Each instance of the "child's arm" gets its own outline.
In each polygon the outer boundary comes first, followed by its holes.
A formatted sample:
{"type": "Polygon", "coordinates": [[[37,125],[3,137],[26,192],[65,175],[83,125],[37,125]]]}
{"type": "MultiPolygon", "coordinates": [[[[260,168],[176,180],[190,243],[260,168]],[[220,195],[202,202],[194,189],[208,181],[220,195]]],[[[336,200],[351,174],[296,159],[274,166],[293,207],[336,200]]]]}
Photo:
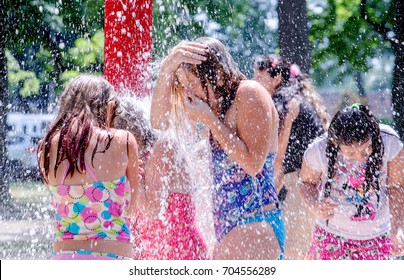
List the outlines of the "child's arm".
{"type": "Polygon", "coordinates": [[[266,90],[261,85],[254,81],[244,81],[239,87],[235,98],[234,105],[237,111],[236,122],[236,131],[220,119],[212,110],[208,103],[194,96],[185,99],[185,106],[187,117],[196,122],[204,124],[209,128],[214,139],[219,143],[221,147],[229,156],[234,161],[243,168],[247,174],[254,176],[261,171],[269,151],[274,149],[271,147],[278,144],[270,140],[272,134],[277,134],[278,126],[274,116],[275,109],[266,90]]]}
{"type": "Polygon", "coordinates": [[[302,197],[304,202],[311,212],[318,217],[322,219],[327,220],[331,219],[334,215],[334,210],[339,205],[328,202],[330,200],[325,200],[320,198],[320,189],[318,186],[321,181],[321,173],[312,169],[304,158],[302,165],[300,173],[299,183],[300,193],[302,197]]]}
{"type": "Polygon", "coordinates": [[[124,137],[127,138],[127,143],[125,140],[125,149],[128,149],[128,165],[126,171],[126,175],[130,184],[131,188],[131,200],[129,208],[129,212],[128,214],[130,218],[135,212],[137,206],[136,204],[136,200],[139,188],[139,169],[138,148],[137,143],[135,138],[132,133],[126,132],[124,137]]]}
{"type": "Polygon", "coordinates": [[[394,159],[388,163],[388,190],[389,202],[391,218],[391,237],[393,245],[393,249],[392,254],[399,256],[404,256],[404,238],[403,234],[404,226],[404,161],[404,148],[402,148],[398,155],[394,159]]]}
{"type": "Polygon", "coordinates": [[[285,156],[290,136],[291,132],[292,125],[294,121],[297,117],[300,111],[300,105],[298,101],[294,97],[288,104],[288,112],[286,115],[282,126],[279,126],[278,152],[274,164],[275,180],[275,184],[278,194],[281,189],[283,185],[284,170],[283,169],[283,160],[285,156]]]}
{"type": "Polygon", "coordinates": [[[173,87],[174,81],[174,73],[164,69],[164,63],[163,63],[160,70],[153,93],[151,105],[151,117],[150,119],[152,128],[164,130],[168,128],[169,124],[169,119],[170,111],[172,107],[171,92],[173,87]]]}
{"type": "Polygon", "coordinates": [[[206,46],[196,43],[183,41],[177,45],[163,61],[162,61],[159,73],[153,93],[151,107],[151,124],[153,128],[164,130],[168,128],[169,124],[169,116],[172,106],[171,96],[175,78],[175,72],[182,63],[199,64],[207,58],[204,57],[206,46]]]}

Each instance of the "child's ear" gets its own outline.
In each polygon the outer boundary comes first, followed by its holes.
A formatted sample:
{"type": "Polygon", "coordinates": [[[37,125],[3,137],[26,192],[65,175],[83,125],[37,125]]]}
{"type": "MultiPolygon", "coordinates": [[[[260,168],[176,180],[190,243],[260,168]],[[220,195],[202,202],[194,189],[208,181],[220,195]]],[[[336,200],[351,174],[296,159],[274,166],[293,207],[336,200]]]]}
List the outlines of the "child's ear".
{"type": "Polygon", "coordinates": [[[116,105],[115,101],[109,101],[107,105],[106,125],[109,128],[113,127],[113,118],[115,114],[115,111],[116,105]]]}

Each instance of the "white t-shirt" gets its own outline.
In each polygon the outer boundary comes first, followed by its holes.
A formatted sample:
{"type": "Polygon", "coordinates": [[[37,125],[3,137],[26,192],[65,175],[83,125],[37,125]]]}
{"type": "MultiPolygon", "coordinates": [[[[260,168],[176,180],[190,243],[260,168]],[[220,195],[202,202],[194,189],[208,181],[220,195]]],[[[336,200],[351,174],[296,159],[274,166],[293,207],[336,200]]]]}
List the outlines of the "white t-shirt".
{"type": "MultiPolygon", "coordinates": [[[[370,189],[366,197],[363,196],[363,183],[366,177],[365,172],[365,161],[357,161],[345,158],[340,152],[337,157],[337,169],[335,177],[332,181],[330,197],[332,202],[339,204],[335,211],[334,217],[329,220],[328,227],[325,220],[317,218],[316,223],[321,227],[333,234],[347,238],[359,240],[367,240],[382,235],[390,230],[390,221],[389,202],[387,192],[387,163],[395,158],[403,147],[403,143],[400,140],[396,132],[390,127],[386,125],[380,125],[382,139],[384,146],[384,151],[382,167],[382,171],[379,182],[380,188],[379,201],[374,190],[370,189]]],[[[315,140],[308,148],[304,155],[304,159],[313,170],[321,173],[321,191],[320,195],[323,196],[323,190],[327,178],[328,160],[326,156],[327,137],[324,135],[315,140]]]]}

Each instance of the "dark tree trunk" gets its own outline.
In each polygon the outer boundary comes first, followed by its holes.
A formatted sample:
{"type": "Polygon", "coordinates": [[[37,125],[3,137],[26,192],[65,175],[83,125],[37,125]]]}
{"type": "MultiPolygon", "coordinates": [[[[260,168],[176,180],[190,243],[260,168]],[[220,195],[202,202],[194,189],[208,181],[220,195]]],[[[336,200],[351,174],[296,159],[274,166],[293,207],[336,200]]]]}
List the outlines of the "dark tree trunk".
{"type": "Polygon", "coordinates": [[[359,97],[364,98],[366,97],[365,89],[364,87],[364,83],[362,73],[363,72],[357,71],[354,76],[356,84],[357,84],[358,93],[359,97]]]}
{"type": "Polygon", "coordinates": [[[392,103],[394,115],[393,116],[395,124],[395,129],[399,134],[402,141],[404,141],[404,1],[400,0],[396,0],[395,3],[394,31],[395,35],[395,43],[392,44],[395,55],[395,64],[393,76],[392,93],[392,103]]]}
{"type": "Polygon", "coordinates": [[[404,1],[400,0],[392,0],[392,5],[394,5],[394,25],[393,29],[394,37],[392,38],[388,36],[391,30],[387,27],[385,22],[380,23],[372,20],[367,12],[367,0],[361,0],[361,15],[363,19],[373,26],[374,29],[382,35],[383,39],[391,43],[395,56],[395,63],[393,75],[392,92],[392,101],[393,117],[396,131],[398,132],[402,141],[404,140],[404,1]]]}
{"type": "Polygon", "coordinates": [[[5,9],[4,2],[0,0],[0,205],[7,204],[10,200],[9,187],[7,177],[8,179],[8,172],[6,171],[8,158],[6,140],[7,132],[6,121],[7,117],[8,95],[7,61],[5,53],[8,34],[7,27],[7,17],[5,9]]]}
{"type": "Polygon", "coordinates": [[[52,33],[49,27],[45,26],[41,28],[43,36],[46,38],[45,43],[50,50],[52,57],[54,61],[54,71],[52,71],[51,76],[51,80],[56,83],[59,80],[60,76],[66,69],[63,63],[62,54],[60,53],[60,49],[59,49],[57,40],[53,34],[52,33]]]}
{"type": "Polygon", "coordinates": [[[311,65],[311,57],[308,36],[308,28],[307,13],[306,0],[278,0],[279,35],[279,41],[280,53],[288,62],[298,64],[305,73],[309,73],[311,65]]]}

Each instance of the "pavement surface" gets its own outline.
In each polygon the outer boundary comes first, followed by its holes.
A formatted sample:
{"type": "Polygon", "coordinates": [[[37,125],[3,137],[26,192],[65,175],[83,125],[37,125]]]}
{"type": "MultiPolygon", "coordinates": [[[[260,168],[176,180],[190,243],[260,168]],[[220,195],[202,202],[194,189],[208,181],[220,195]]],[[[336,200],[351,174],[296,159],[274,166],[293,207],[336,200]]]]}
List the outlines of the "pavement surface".
{"type": "Polygon", "coordinates": [[[51,241],[53,237],[50,205],[39,203],[32,204],[22,203],[14,203],[10,205],[0,207],[0,259],[5,260],[13,260],[18,259],[25,260],[38,259],[50,259],[52,251],[51,241]]]}

